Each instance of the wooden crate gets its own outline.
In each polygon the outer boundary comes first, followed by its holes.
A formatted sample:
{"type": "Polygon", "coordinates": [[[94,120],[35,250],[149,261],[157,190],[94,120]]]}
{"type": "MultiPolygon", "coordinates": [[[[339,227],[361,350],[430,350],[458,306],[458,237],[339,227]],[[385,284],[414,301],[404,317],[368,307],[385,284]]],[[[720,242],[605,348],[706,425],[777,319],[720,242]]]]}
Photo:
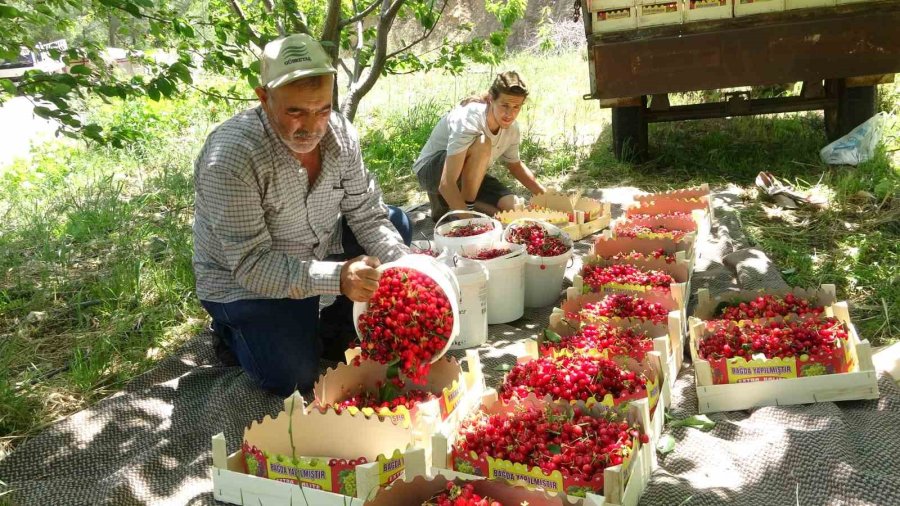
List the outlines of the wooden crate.
{"type": "Polygon", "coordinates": [[[684,0],[684,19],[686,23],[690,22],[714,19],[724,19],[733,17],[733,0],[684,0]]]}
{"type": "Polygon", "coordinates": [[[591,12],[592,29],[592,33],[605,33],[629,30],[637,28],[637,13],[635,7],[625,7],[627,8],[612,9],[601,11],[591,12]]]}
{"type": "MultiPolygon", "coordinates": [[[[378,414],[394,419],[397,423],[408,425],[414,446],[425,450],[426,459],[430,458],[431,436],[437,432],[450,432],[458,430],[459,424],[469,414],[469,410],[480,401],[485,385],[481,361],[476,350],[466,350],[466,370],[453,358],[446,357],[433,364],[425,388],[432,391],[442,390],[440,397],[423,405],[421,409],[408,410],[404,408],[378,414]]],[[[365,360],[361,367],[341,364],[322,375],[314,386],[315,403],[334,404],[346,390],[357,393],[361,385],[372,386],[378,378],[384,379],[388,367],[365,360]]],[[[351,348],[345,354],[349,365],[360,352],[359,348],[351,348]]],[[[423,388],[408,381],[409,388],[423,388]]]]}
{"type": "MultiPolygon", "coordinates": [[[[654,349],[660,356],[660,368],[664,374],[660,393],[665,405],[670,407],[672,398],[672,388],[683,363],[685,336],[683,311],[675,306],[673,300],[652,296],[641,296],[653,302],[658,302],[671,308],[666,323],[657,324],[631,319],[613,318],[603,322],[618,328],[630,328],[638,332],[644,332],[653,337],[654,349]]],[[[576,294],[575,291],[567,293],[567,300],[558,308],[554,308],[550,316],[549,329],[562,336],[572,335],[580,330],[582,322],[567,319],[565,314],[579,310],[584,304],[601,300],[606,294],[576,294]]],[[[532,345],[530,340],[526,341],[526,349],[530,346],[540,347],[541,337],[532,345]]]]}
{"type": "Polygon", "coordinates": [[[706,321],[715,319],[715,312],[718,306],[723,303],[746,302],[753,300],[762,295],[772,295],[782,297],[789,293],[791,293],[800,298],[817,301],[820,307],[826,308],[826,316],[834,316],[833,311],[830,307],[837,302],[836,286],[832,284],[824,284],[817,288],[792,287],[783,289],[773,289],[753,291],[729,291],[712,298],[708,289],[702,288],[697,291],[697,305],[694,309],[692,317],[706,321]]]}
{"type": "Polygon", "coordinates": [[[458,484],[471,483],[474,487],[474,492],[482,496],[487,496],[503,504],[513,505],[542,506],[598,506],[602,506],[602,496],[590,494],[582,501],[570,501],[567,496],[535,490],[530,490],[523,486],[496,480],[488,480],[484,478],[446,470],[440,470],[431,477],[420,476],[409,480],[399,480],[387,488],[379,490],[368,506],[378,506],[419,505],[438,494],[447,490],[447,484],[454,481],[458,484]]]}
{"type": "MultiPolygon", "coordinates": [[[[607,506],[636,506],[641,495],[649,482],[649,478],[654,468],[655,457],[652,443],[644,446],[638,441],[638,449],[634,454],[628,470],[623,470],[621,466],[614,466],[606,469],[604,473],[604,496],[588,497],[584,499],[568,495],[568,499],[584,506],[600,505],[607,506]]],[[[431,472],[474,480],[480,477],[452,471],[451,454],[452,447],[455,442],[455,436],[447,438],[442,435],[436,435],[432,444],[435,450],[433,454],[431,472]]],[[[661,404],[657,410],[659,421],[651,420],[647,399],[630,402],[627,409],[627,419],[633,423],[637,423],[647,430],[655,426],[662,426],[664,414],[661,404]]],[[[482,410],[490,412],[503,409],[505,405],[499,399],[496,392],[489,388],[483,397],[482,410]]],[[[531,396],[522,402],[537,405],[544,405],[548,400],[540,400],[531,396]]],[[[576,403],[583,407],[584,403],[576,403]]]]}
{"type": "Polygon", "coordinates": [[[785,0],[785,10],[804,9],[809,8],[830,7],[836,5],[836,0],[785,0]]]}
{"type": "MultiPolygon", "coordinates": [[[[671,285],[669,291],[648,289],[644,290],[625,286],[611,286],[603,289],[603,293],[620,293],[656,295],[672,299],[681,311],[685,310],[690,294],[690,272],[685,264],[662,264],[660,270],[672,276],[676,282],[671,285]]],[[[590,293],[590,288],[586,286],[580,272],[574,276],[572,289],[578,294],[590,293]]],[[[592,255],[583,257],[583,266],[590,265],[613,265],[620,262],[614,262],[592,255]]]]}
{"type": "Polygon", "coordinates": [[[663,1],[655,1],[643,0],[641,5],[637,6],[638,14],[638,27],[644,27],[683,24],[683,4],[681,0],[663,1]]]}
{"type": "MultiPolygon", "coordinates": [[[[251,504],[261,506],[279,506],[289,503],[328,506],[362,505],[371,491],[379,486],[381,469],[379,463],[374,461],[356,466],[356,481],[357,493],[355,497],[348,496],[247,474],[245,470],[244,456],[241,450],[228,455],[224,435],[220,433],[212,437],[213,463],[212,473],[214,498],[219,501],[235,504],[251,504]]],[[[426,474],[426,458],[424,450],[410,446],[400,454],[403,460],[406,476],[417,476],[426,474]]],[[[285,412],[293,410],[295,405],[303,405],[303,398],[296,394],[285,400],[285,412]]]]}
{"type": "Polygon", "coordinates": [[[734,7],[734,13],[735,17],[774,12],[784,11],[785,7],[785,0],[735,0],[734,7]]]}
{"type": "Polygon", "coordinates": [[[593,12],[613,9],[628,8],[635,6],[635,0],[586,0],[589,12],[593,12]]]}
{"type": "Polygon", "coordinates": [[[711,194],[709,184],[705,183],[698,186],[694,187],[665,191],[666,192],[656,192],[637,195],[633,199],[638,202],[647,202],[674,199],[678,200],[702,197],[709,197],[711,194]]]}
{"type": "Polygon", "coordinates": [[[861,340],[850,320],[848,307],[844,301],[832,305],[834,316],[847,325],[851,357],[855,365],[851,372],[750,383],[728,384],[713,384],[712,370],[708,361],[700,358],[698,353],[697,338],[701,334],[706,323],[696,318],[691,323],[690,348],[695,368],[695,377],[700,413],[743,410],[762,406],[804,404],[809,403],[867,399],[877,399],[879,395],[877,376],[872,360],[872,354],[868,340],[861,340]]]}

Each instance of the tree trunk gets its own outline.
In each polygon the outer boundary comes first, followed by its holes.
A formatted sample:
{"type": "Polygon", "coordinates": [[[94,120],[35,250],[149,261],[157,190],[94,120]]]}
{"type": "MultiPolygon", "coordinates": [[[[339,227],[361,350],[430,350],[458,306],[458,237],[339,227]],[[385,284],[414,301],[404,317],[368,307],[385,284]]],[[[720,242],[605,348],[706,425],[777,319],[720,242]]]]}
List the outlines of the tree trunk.
{"type": "Polygon", "coordinates": [[[388,54],[387,51],[388,37],[394,21],[405,0],[393,0],[393,4],[388,0],[384,0],[378,21],[376,31],[375,49],[369,72],[359,81],[352,83],[341,108],[341,112],[348,120],[353,121],[360,102],[372,88],[384,69],[388,54]]]}
{"type": "Polygon", "coordinates": [[[107,43],[108,47],[117,47],[117,33],[120,26],[120,20],[116,16],[109,12],[108,17],[108,39],[107,43]]]}

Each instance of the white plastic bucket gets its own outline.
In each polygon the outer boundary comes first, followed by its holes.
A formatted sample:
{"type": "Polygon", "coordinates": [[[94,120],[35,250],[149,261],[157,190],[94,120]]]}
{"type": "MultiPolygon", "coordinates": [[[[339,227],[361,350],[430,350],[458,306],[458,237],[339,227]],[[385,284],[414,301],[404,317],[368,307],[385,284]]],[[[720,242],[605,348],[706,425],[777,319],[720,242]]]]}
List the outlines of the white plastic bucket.
{"type": "Polygon", "coordinates": [[[544,307],[558,302],[561,293],[567,265],[574,252],[572,240],[568,235],[557,227],[544,221],[523,218],[513,221],[506,229],[503,234],[504,240],[508,240],[510,230],[519,224],[535,223],[543,227],[548,235],[560,237],[569,248],[566,253],[552,257],[542,257],[525,253],[526,260],[524,277],[525,281],[525,307],[533,308],[538,307],[544,307]]]}
{"type": "Polygon", "coordinates": [[[434,244],[437,249],[447,248],[451,254],[459,252],[463,247],[470,246],[484,247],[493,242],[501,239],[503,229],[500,222],[484,214],[473,211],[455,210],[447,213],[435,224],[434,235],[434,244]],[[454,227],[469,224],[484,224],[492,226],[493,230],[479,235],[462,237],[448,237],[444,235],[454,227]],[[448,217],[462,214],[475,215],[479,217],[459,220],[448,223],[443,223],[448,217]]]}
{"type": "MultiPolygon", "coordinates": [[[[450,336],[443,350],[435,354],[432,358],[431,363],[438,361],[450,348],[459,335],[460,329],[459,294],[459,287],[455,275],[450,268],[439,261],[426,255],[407,255],[395,261],[383,264],[379,267],[380,271],[393,267],[402,267],[414,269],[426,275],[435,281],[449,299],[454,320],[450,336]]],[[[354,302],[353,311],[353,320],[357,335],[361,338],[357,320],[368,309],[368,302],[354,302]]]]}
{"type": "Polygon", "coordinates": [[[497,241],[481,247],[475,246],[465,246],[461,252],[462,255],[473,254],[482,249],[489,248],[508,248],[512,251],[504,256],[489,260],[477,260],[465,258],[460,259],[460,265],[470,262],[481,263],[488,271],[488,282],[487,319],[489,324],[506,323],[521,318],[524,313],[524,305],[525,285],[524,272],[526,257],[524,253],[525,247],[521,245],[497,241]]]}
{"type": "MultiPolygon", "coordinates": [[[[438,248],[434,241],[430,240],[413,240],[411,243],[411,249],[425,251],[429,250],[437,253],[436,259],[445,264],[452,265],[452,257],[446,248],[438,248]]],[[[422,254],[428,256],[426,253],[418,253],[414,252],[413,254],[422,254]]]]}
{"type": "Polygon", "coordinates": [[[465,262],[453,269],[459,286],[460,300],[460,334],[453,342],[450,349],[462,349],[480,346],[486,342],[488,334],[488,318],[487,314],[488,302],[488,292],[489,270],[480,262],[465,262]]]}

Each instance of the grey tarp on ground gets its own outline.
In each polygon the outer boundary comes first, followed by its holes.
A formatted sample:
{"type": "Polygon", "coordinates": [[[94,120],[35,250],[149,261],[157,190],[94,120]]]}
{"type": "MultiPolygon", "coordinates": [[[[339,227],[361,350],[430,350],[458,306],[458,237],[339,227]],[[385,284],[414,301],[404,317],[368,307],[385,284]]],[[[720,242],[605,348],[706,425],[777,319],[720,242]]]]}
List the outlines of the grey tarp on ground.
{"type": "MultiPolygon", "coordinates": [[[[22,505],[215,504],[212,496],[210,436],[224,431],[230,453],[238,448],[244,426],[251,420],[280,411],[282,399],[260,392],[238,368],[221,366],[214,355],[210,335],[199,335],[149,373],[134,380],[123,392],[46,429],[0,462],[0,480],[13,486],[22,505]]],[[[880,383],[880,400],[768,408],[709,416],[719,424],[709,433],[681,427],[667,431],[678,441],[673,452],[661,458],[641,505],[720,504],[760,505],[900,504],[900,392],[886,375],[880,383]]],[[[747,251],[749,245],[740,230],[738,198],[724,191],[716,199],[718,225],[702,248],[693,279],[693,287],[707,286],[714,292],[745,286],[776,286],[784,281],[761,252],[747,251]]],[[[501,363],[513,364],[517,343],[540,332],[548,320],[550,308],[527,311],[525,317],[509,324],[491,326],[489,343],[480,350],[489,384],[496,386],[503,373],[496,368],[501,363]]],[[[697,413],[691,368],[687,367],[676,381],[673,414],[679,418],[697,413]]],[[[635,189],[617,188],[592,193],[612,202],[626,202],[635,189]]],[[[431,220],[420,210],[412,213],[418,231],[430,237],[431,220]]],[[[578,254],[588,253],[590,240],[577,244],[578,254]]],[[[569,277],[579,266],[578,262],[568,270],[569,277]]]]}

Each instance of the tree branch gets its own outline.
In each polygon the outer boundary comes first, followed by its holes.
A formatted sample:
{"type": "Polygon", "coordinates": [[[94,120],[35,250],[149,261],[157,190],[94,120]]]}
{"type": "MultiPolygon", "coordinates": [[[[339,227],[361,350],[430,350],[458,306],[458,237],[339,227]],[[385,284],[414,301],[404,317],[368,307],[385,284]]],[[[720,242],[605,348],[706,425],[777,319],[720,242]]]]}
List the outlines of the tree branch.
{"type": "Polygon", "coordinates": [[[347,65],[344,61],[343,59],[339,59],[339,64],[343,69],[347,75],[348,77],[348,81],[352,82],[354,76],[352,71],[347,65]]]}
{"type": "Polygon", "coordinates": [[[362,81],[353,84],[341,109],[346,118],[352,121],[355,115],[360,99],[370,91],[381,74],[386,64],[388,37],[394,21],[405,0],[394,0],[391,4],[390,0],[383,0],[382,11],[377,25],[374,56],[368,73],[362,81]]]}
{"type": "Polygon", "coordinates": [[[386,59],[392,58],[406,51],[425,40],[433,33],[439,22],[445,9],[448,4],[448,0],[444,0],[440,10],[435,20],[430,29],[427,29],[422,36],[411,43],[402,48],[387,55],[386,59]]]}
{"type": "MultiPolygon", "coordinates": [[[[276,28],[280,36],[283,37],[286,35],[285,29],[282,20],[276,16],[275,19],[276,28]]],[[[272,0],[263,0],[263,4],[267,12],[274,15],[275,7],[272,0]]]]}
{"type": "Polygon", "coordinates": [[[237,16],[242,20],[249,31],[254,43],[259,47],[263,47],[264,45],[260,36],[253,29],[250,25],[246,16],[243,10],[236,0],[230,0],[229,4],[237,16]]]}
{"type": "Polygon", "coordinates": [[[360,21],[371,13],[383,0],[374,0],[371,4],[361,11],[358,12],[349,18],[340,20],[339,25],[343,27],[353,23],[360,21]]]}

